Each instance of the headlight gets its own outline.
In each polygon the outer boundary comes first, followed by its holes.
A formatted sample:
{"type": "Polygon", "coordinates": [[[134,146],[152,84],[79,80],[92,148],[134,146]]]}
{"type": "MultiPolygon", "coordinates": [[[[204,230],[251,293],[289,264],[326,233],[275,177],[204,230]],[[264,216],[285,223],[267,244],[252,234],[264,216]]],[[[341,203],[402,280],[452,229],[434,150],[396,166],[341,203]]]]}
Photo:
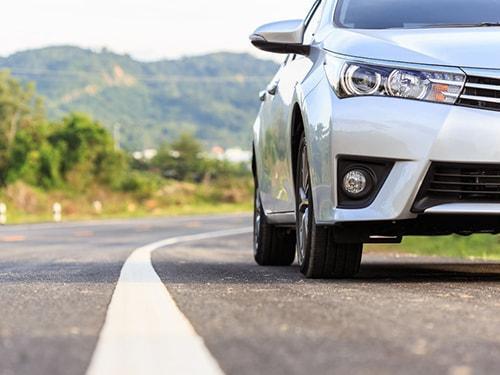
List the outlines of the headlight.
{"type": "Polygon", "coordinates": [[[427,67],[421,68],[416,68],[410,64],[396,64],[392,66],[384,64],[364,62],[339,58],[327,53],[325,67],[328,78],[338,97],[343,98],[358,96],[386,96],[452,104],[456,102],[463,88],[466,79],[465,74],[456,68],[427,67]]]}

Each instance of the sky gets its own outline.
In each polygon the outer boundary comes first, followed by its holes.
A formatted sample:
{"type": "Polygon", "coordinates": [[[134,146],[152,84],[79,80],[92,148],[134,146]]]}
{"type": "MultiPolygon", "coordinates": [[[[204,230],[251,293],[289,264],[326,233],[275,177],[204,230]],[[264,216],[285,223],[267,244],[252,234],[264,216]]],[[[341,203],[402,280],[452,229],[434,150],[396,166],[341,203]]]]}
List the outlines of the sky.
{"type": "Polygon", "coordinates": [[[98,49],[105,47],[119,53],[128,53],[138,59],[148,61],[221,51],[249,52],[253,50],[247,38],[255,28],[268,22],[297,18],[304,18],[313,0],[53,0],[6,0],[2,6],[2,15],[0,23],[0,56],[4,57],[17,51],[54,45],[75,45],[86,48],[98,49]]]}

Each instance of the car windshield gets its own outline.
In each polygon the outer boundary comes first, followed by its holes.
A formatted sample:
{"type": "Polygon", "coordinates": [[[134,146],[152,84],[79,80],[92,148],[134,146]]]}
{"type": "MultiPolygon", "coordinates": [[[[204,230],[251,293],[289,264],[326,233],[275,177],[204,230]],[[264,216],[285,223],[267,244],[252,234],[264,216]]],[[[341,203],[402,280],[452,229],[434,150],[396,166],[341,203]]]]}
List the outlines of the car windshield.
{"type": "Polygon", "coordinates": [[[500,0],[339,0],[336,11],[335,20],[337,25],[345,28],[368,29],[411,28],[448,27],[493,26],[500,26],[500,0]]]}

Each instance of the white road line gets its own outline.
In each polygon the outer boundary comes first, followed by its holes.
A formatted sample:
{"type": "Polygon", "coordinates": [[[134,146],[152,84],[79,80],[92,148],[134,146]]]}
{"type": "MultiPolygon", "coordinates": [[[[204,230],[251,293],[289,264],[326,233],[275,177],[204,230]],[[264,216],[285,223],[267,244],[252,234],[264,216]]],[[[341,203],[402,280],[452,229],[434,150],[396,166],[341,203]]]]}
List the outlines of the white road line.
{"type": "Polygon", "coordinates": [[[252,228],[242,228],[232,230],[213,232],[167,239],[140,248],[134,251],[123,266],[120,277],[109,306],[105,323],[100,335],[87,375],[125,375],[146,374],[150,375],[161,374],[188,374],[219,375],[223,372],[187,319],[180,311],[169,293],[152,266],[151,255],[155,250],[181,243],[212,239],[250,233],[252,228]]]}

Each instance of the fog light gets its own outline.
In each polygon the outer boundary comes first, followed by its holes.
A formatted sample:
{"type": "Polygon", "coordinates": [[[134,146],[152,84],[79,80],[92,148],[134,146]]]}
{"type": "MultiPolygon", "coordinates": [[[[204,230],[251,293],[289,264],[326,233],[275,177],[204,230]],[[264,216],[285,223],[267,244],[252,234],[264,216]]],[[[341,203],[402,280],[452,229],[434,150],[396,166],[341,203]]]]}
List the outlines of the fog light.
{"type": "Polygon", "coordinates": [[[371,175],[367,170],[361,169],[351,169],[344,175],[343,182],[342,186],[345,193],[349,196],[353,198],[363,198],[372,191],[373,185],[373,179],[371,175]]]}

